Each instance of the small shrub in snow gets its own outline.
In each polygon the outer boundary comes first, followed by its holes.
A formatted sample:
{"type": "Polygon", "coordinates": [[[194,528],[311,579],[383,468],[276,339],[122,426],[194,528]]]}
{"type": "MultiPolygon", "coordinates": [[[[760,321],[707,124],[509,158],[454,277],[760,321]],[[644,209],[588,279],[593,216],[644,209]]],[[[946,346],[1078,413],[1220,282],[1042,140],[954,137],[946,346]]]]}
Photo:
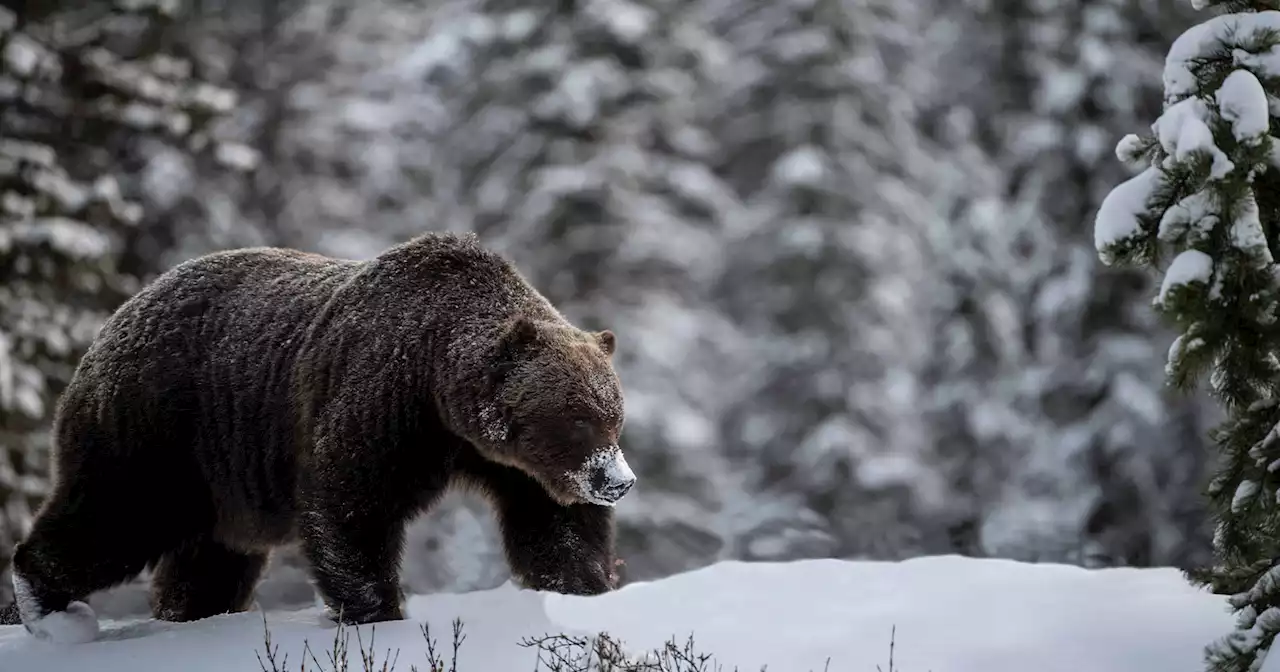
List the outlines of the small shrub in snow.
{"type": "MultiPolygon", "coordinates": [[[[349,633],[346,626],[339,623],[334,632],[334,637],[328,650],[323,653],[324,661],[312,650],[309,641],[304,641],[302,661],[297,668],[300,672],[394,672],[399,659],[399,649],[393,652],[389,650],[379,659],[376,647],[376,625],[370,628],[369,643],[367,649],[358,628],[356,632],[358,654],[354,665],[351,658],[349,633]]],[[[286,672],[290,669],[287,652],[281,656],[278,645],[272,646],[271,636],[264,613],[264,636],[265,652],[256,653],[262,672],[286,672]]],[[[427,626],[423,625],[423,633],[428,645],[428,666],[424,672],[445,672],[444,664],[435,651],[435,641],[430,639],[427,626]]],[[[455,621],[454,664],[449,668],[449,672],[456,672],[456,652],[461,643],[461,621],[455,621]]],[[[418,668],[412,665],[411,672],[417,672],[418,668]]]]}
{"type": "MultiPolygon", "coordinates": [[[[537,650],[535,669],[550,672],[725,672],[711,654],[699,652],[691,634],[682,645],[672,638],[662,646],[636,658],[627,655],[622,641],[604,632],[594,636],[575,636],[563,634],[550,634],[522,639],[519,646],[537,650]]],[[[357,653],[352,655],[349,645],[350,635],[345,625],[338,623],[331,644],[322,656],[318,656],[305,639],[301,663],[295,668],[290,667],[287,653],[281,656],[278,645],[273,645],[264,615],[264,651],[256,654],[262,672],[288,672],[294,668],[299,672],[395,672],[400,656],[399,649],[378,654],[375,641],[376,625],[371,626],[367,648],[357,628],[357,653]]],[[[409,672],[458,672],[459,651],[465,639],[461,619],[455,619],[452,624],[451,652],[447,664],[437,641],[431,637],[429,625],[419,625],[426,644],[426,668],[410,665],[409,672]]],[[[904,672],[894,664],[896,625],[891,633],[888,668],[877,667],[877,672],[904,672]]],[[[830,659],[823,671],[829,672],[830,659]]]]}
{"type": "Polygon", "coordinates": [[[697,652],[692,634],[683,645],[677,645],[674,639],[668,641],[662,648],[651,651],[638,659],[631,659],[626,654],[621,642],[605,632],[593,637],[570,636],[562,634],[523,639],[520,646],[537,649],[539,670],[544,664],[549,672],[720,672],[720,666],[712,667],[714,659],[711,655],[697,652]]]}

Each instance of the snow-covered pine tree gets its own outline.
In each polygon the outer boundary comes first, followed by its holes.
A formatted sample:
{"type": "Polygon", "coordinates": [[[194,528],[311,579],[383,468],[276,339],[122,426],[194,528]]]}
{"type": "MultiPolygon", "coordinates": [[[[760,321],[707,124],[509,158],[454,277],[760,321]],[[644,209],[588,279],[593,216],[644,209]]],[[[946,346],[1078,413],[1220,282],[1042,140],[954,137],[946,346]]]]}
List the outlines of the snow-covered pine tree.
{"type": "MultiPolygon", "coordinates": [[[[137,143],[136,154],[145,157],[138,180],[140,201],[146,213],[132,237],[125,268],[141,275],[158,273],[184,260],[212,250],[259,245],[307,246],[288,234],[292,220],[283,212],[293,199],[282,190],[287,168],[281,136],[298,122],[291,104],[300,79],[329,69],[333,61],[318,54],[319,34],[336,27],[319,8],[300,18],[302,7],[312,8],[321,3],[313,0],[188,0],[166,25],[163,38],[167,54],[190,63],[189,70],[193,78],[235,92],[237,105],[218,121],[219,136],[252,147],[268,170],[257,170],[247,179],[240,171],[230,171],[206,153],[194,153],[161,139],[146,138],[137,143]]],[[[362,2],[362,12],[377,12],[362,2]]],[[[365,220],[354,216],[348,222],[365,220]]]]}
{"type": "Polygon", "coordinates": [[[104,318],[137,287],[137,280],[121,270],[120,260],[142,211],[129,194],[130,150],[137,139],[150,136],[240,167],[253,157],[242,148],[217,142],[207,131],[210,123],[231,108],[236,99],[228,92],[191,79],[188,64],[153,49],[109,50],[104,44],[157,44],[144,38],[162,29],[175,3],[156,0],[87,3],[31,22],[0,7],[0,568],[7,567],[7,557],[45,491],[49,423],[56,398],[104,318]]]}
{"type": "Polygon", "coordinates": [[[1222,462],[1207,491],[1216,521],[1213,565],[1187,572],[1191,580],[1226,595],[1237,614],[1237,629],[1205,650],[1212,672],[1257,672],[1280,629],[1280,521],[1280,333],[1280,275],[1271,246],[1280,225],[1280,146],[1271,135],[1271,116],[1280,94],[1280,12],[1269,2],[1191,0],[1199,10],[1214,5],[1227,11],[1191,28],[1175,40],[1167,55],[1164,73],[1164,111],[1145,136],[1127,135],[1116,146],[1117,157],[1142,172],[1115,187],[1102,201],[1095,222],[1095,244],[1103,262],[1163,268],[1163,279],[1153,305],[1176,324],[1180,332],[1169,349],[1166,373],[1172,383],[1186,390],[1207,375],[1210,387],[1227,412],[1227,419],[1213,434],[1222,462]]]}

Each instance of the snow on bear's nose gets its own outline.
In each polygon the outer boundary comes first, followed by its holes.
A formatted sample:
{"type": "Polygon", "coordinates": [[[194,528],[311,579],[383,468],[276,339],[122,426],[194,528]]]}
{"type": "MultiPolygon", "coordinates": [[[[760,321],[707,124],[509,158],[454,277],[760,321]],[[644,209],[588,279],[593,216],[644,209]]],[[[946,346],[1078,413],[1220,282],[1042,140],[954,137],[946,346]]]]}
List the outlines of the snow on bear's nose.
{"type": "Polygon", "coordinates": [[[616,446],[610,446],[593,454],[583,466],[579,473],[583,478],[577,479],[582,487],[584,499],[592,503],[609,506],[614,504],[627,494],[636,482],[637,477],[627,463],[621,449],[616,446]]]}

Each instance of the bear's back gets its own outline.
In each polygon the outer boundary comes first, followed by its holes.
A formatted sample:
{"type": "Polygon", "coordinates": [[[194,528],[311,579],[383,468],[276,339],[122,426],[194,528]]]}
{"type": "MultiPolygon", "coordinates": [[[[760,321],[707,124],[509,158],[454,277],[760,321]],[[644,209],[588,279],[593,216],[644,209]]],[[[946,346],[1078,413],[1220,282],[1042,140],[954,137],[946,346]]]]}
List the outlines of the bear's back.
{"type": "Polygon", "coordinates": [[[276,527],[287,517],[292,466],[290,384],[293,363],[311,324],[338,288],[362,268],[362,263],[273,248],[249,248],[210,254],[181,263],[152,281],[126,302],[107,320],[84,357],[59,401],[55,429],[59,453],[70,450],[87,469],[98,460],[138,459],[140,464],[173,472],[195,468],[225,514],[278,511],[276,527]],[[260,485],[275,482],[285,486],[280,491],[260,485]]]}
{"type": "MultiPolygon", "coordinates": [[[[127,301],[106,321],[81,365],[104,359],[144,359],[154,363],[154,375],[161,375],[160,364],[196,366],[230,346],[241,347],[247,339],[263,348],[296,337],[309,320],[320,311],[333,292],[360,267],[360,262],[340,260],[293,250],[274,248],[247,248],[213,253],[188,260],[163,273],[127,301]]],[[[185,368],[183,376],[194,372],[185,368]]]]}

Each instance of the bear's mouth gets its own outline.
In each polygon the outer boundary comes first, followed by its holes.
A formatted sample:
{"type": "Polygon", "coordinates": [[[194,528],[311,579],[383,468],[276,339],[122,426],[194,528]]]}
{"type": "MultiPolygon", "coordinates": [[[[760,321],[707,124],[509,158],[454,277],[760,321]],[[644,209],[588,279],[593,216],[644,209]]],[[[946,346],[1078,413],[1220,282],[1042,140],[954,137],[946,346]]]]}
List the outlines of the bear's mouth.
{"type": "Polygon", "coordinates": [[[603,506],[613,506],[631,490],[638,478],[628,465],[620,448],[614,444],[595,451],[578,469],[565,472],[565,478],[580,499],[585,502],[603,506]]]}

